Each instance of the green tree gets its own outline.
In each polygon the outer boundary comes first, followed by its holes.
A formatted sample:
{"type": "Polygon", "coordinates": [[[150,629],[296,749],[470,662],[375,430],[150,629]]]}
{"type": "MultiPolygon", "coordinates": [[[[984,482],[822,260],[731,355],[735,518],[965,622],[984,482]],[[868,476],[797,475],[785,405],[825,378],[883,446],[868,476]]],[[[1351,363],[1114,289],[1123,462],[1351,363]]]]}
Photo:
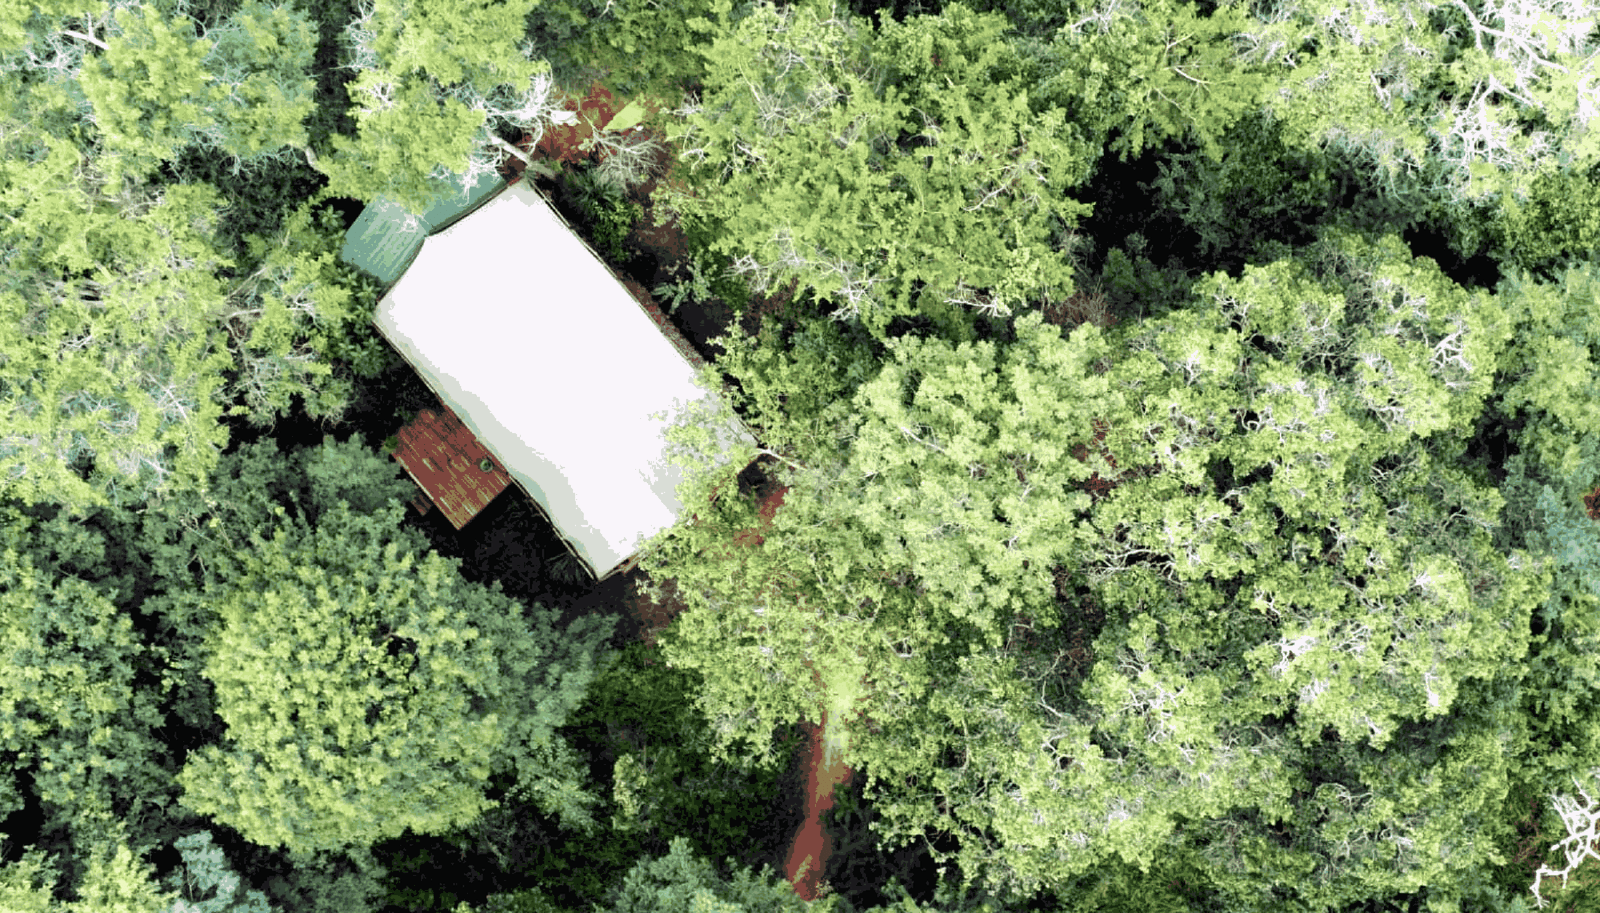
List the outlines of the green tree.
{"type": "Polygon", "coordinates": [[[250,533],[252,553],[242,560],[240,574],[207,592],[219,616],[202,673],[216,688],[218,713],[227,725],[224,742],[193,752],[179,776],[185,806],[229,824],[255,843],[302,853],[367,845],[405,832],[438,833],[472,822],[492,802],[484,795],[492,777],[504,773],[514,789],[575,824],[586,824],[588,800],[574,753],[553,733],[582,696],[594,672],[594,653],[606,632],[598,620],[579,621],[558,635],[551,611],[536,608],[526,619],[522,607],[497,591],[466,583],[446,558],[416,555],[418,541],[396,529],[405,508],[392,502],[371,514],[358,514],[341,501],[311,524],[284,520],[267,534],[250,533]]]}
{"type": "Polygon", "coordinates": [[[1086,656],[1074,640],[1071,602],[1062,607],[1066,626],[948,662],[934,695],[909,695],[857,746],[895,840],[934,830],[965,833],[959,855],[964,875],[1025,892],[1078,877],[1105,859],[1142,867],[1180,847],[1201,854],[1197,866],[1246,910],[1291,901],[1313,910],[1428,888],[1442,898],[1468,873],[1495,859],[1496,817],[1525,739],[1513,687],[1527,642],[1527,615],[1541,597],[1526,554],[1499,552],[1491,539],[1501,500],[1484,482],[1456,467],[1462,451],[1454,429],[1475,424],[1511,331],[1495,302],[1459,291],[1391,239],[1375,244],[1337,236],[1291,261],[1203,281],[1197,306],[1118,334],[1128,352],[1105,375],[1127,405],[1107,415],[1106,447],[1117,485],[1093,511],[1078,613],[1091,604],[1107,618],[1086,656]]]}
{"type": "MultiPolygon", "coordinates": [[[[701,702],[724,750],[742,740],[758,753],[773,727],[828,712],[832,731],[844,742],[858,712],[877,719],[879,703],[918,699],[931,687],[946,654],[1002,640],[1013,625],[1053,622],[1056,569],[1075,563],[1086,537],[1077,520],[1090,500],[1077,486],[1093,471],[1071,451],[1089,442],[1110,390],[1094,368],[1107,352],[1096,327],[1085,327],[1066,339],[1034,313],[1018,321],[1015,340],[1007,346],[903,338],[889,342],[890,360],[856,391],[849,410],[823,409],[838,425],[825,436],[788,438],[796,447],[782,507],[759,544],[729,545],[728,538],[753,520],[734,502],[658,539],[647,563],[654,575],[673,579],[690,608],[662,638],[669,662],[698,671],[707,681],[701,702]]],[[[771,404],[762,388],[789,373],[757,360],[751,376],[758,403],[771,404]]]]}
{"type": "Polygon", "coordinates": [[[127,821],[142,838],[173,796],[171,775],[163,766],[165,751],[155,734],[165,721],[159,710],[159,694],[141,679],[155,658],[120,605],[116,583],[85,579],[78,571],[103,562],[107,545],[99,535],[61,518],[46,523],[7,505],[0,512],[0,700],[0,744],[7,766],[0,792],[5,814],[22,809],[26,790],[43,805],[45,831],[53,841],[67,835],[81,847],[95,846],[107,822],[127,821]]]}
{"type": "Polygon", "coordinates": [[[0,436],[0,485],[10,497],[87,507],[107,503],[132,503],[173,489],[199,486],[228,440],[221,417],[230,405],[260,425],[284,415],[297,394],[314,417],[337,419],[348,401],[352,371],[370,369],[371,351],[350,344],[363,320],[352,303],[365,286],[336,261],[341,226],[334,212],[308,204],[292,211],[280,229],[265,237],[247,236],[237,252],[218,240],[227,214],[222,198],[206,183],[153,186],[129,177],[119,187],[109,175],[116,155],[97,153],[75,125],[69,98],[55,94],[53,83],[28,83],[3,106],[5,162],[0,165],[0,244],[5,244],[6,273],[0,284],[0,402],[7,428],[0,436]]]}
{"type": "Polygon", "coordinates": [[[1547,170],[1581,171],[1600,158],[1600,147],[1591,128],[1598,90],[1591,75],[1595,11],[1589,4],[1541,4],[1393,2],[1361,10],[1338,2],[1294,2],[1252,8],[1253,20],[1239,34],[1242,60],[1268,67],[1275,89],[1266,96],[1266,106],[1284,122],[1291,143],[1351,151],[1376,168],[1391,193],[1417,195],[1458,206],[1505,197],[1525,198],[1531,181],[1547,170]]]}
{"type": "Polygon", "coordinates": [[[583,706],[567,728],[573,739],[588,741],[589,751],[614,756],[612,767],[612,826],[614,833],[638,835],[641,846],[664,850],[672,838],[685,837],[699,854],[713,858],[739,857],[747,860],[778,852],[792,837],[791,833],[776,834],[769,818],[778,799],[779,779],[791,758],[783,755],[775,766],[754,771],[740,770],[738,765],[713,761],[710,750],[712,738],[706,720],[693,704],[698,690],[697,676],[686,670],[668,668],[655,650],[637,642],[624,648],[594,683],[583,706]]]}
{"type": "Polygon", "coordinates": [[[211,44],[196,37],[195,23],[185,17],[170,18],[154,7],[136,6],[118,10],[108,21],[103,56],[89,55],[77,79],[93,110],[93,120],[104,145],[108,174],[114,186],[126,177],[146,176],[190,140],[191,132],[209,122],[207,91],[212,76],[203,64],[211,44]]]}
{"type": "Polygon", "coordinates": [[[728,877],[722,877],[710,862],[694,855],[687,840],[680,838],[673,840],[667,853],[659,858],[642,860],[628,873],[608,909],[617,913],[764,913],[798,913],[803,910],[830,911],[837,906],[831,899],[809,904],[796,895],[791,885],[769,874],[737,869],[728,877]]]}
{"type": "Polygon", "coordinates": [[[1564,485],[1591,482],[1580,473],[1585,447],[1590,447],[1600,418],[1600,330],[1593,321],[1600,304],[1600,278],[1593,263],[1570,265],[1550,281],[1540,281],[1523,271],[1512,272],[1500,285],[1499,296],[1517,323],[1517,341],[1506,360],[1507,378],[1497,404],[1505,422],[1517,428],[1517,443],[1534,477],[1564,485]]]}
{"type": "MultiPolygon", "coordinates": [[[[1593,325],[1599,299],[1590,264],[1568,268],[1553,281],[1538,282],[1524,273],[1514,273],[1500,284],[1500,296],[1518,327],[1496,411],[1498,423],[1508,431],[1514,449],[1505,466],[1506,523],[1499,536],[1504,547],[1524,547],[1539,558],[1549,583],[1548,596],[1536,613],[1525,687],[1525,710],[1536,749],[1517,773],[1523,794],[1551,800],[1562,813],[1569,837],[1582,829],[1572,787],[1587,788],[1592,770],[1600,769],[1600,741],[1593,712],[1600,689],[1600,670],[1595,661],[1600,630],[1600,528],[1588,511],[1600,478],[1600,434],[1595,433],[1592,415],[1600,342],[1593,325]]],[[[1542,860],[1554,870],[1564,866],[1553,851],[1542,860]]],[[[1581,842],[1568,842],[1567,850],[1580,853],[1581,842]]]]}
{"type": "Polygon", "coordinates": [[[16,913],[165,913],[173,899],[173,894],[161,890],[156,882],[154,868],[128,847],[113,828],[108,834],[108,841],[91,844],[81,876],[76,879],[62,877],[53,859],[38,849],[27,849],[19,858],[0,867],[0,906],[16,913]]]}
{"type": "Polygon", "coordinates": [[[1203,280],[1190,307],[1102,336],[1087,325],[1065,339],[1030,316],[1006,347],[899,338],[877,376],[858,387],[837,445],[794,454],[784,503],[759,547],[717,546],[714,530],[741,522],[734,509],[680,540],[699,548],[659,567],[677,581],[691,606],[663,640],[668,658],[705,676],[704,708],[724,739],[826,709],[848,738],[846,758],[865,774],[886,842],[954,833],[963,878],[1020,895],[1075,883],[1103,867],[1163,865],[1197,873],[1238,908],[1324,909],[1408,893],[1463,898],[1472,873],[1495,861],[1508,782],[1528,739],[1516,686],[1532,608],[1544,599],[1531,555],[1494,545],[1501,498],[1465,459],[1460,429],[1477,425],[1513,329],[1492,297],[1459,289],[1397,242],[1333,234],[1292,259],[1203,280]]]}
{"type": "Polygon", "coordinates": [[[1071,4],[1057,13],[1068,19],[1049,40],[1028,40],[1021,45],[1039,69],[1037,92],[1042,102],[1057,107],[1098,146],[1104,144],[1124,158],[1132,158],[1168,139],[1187,141],[1202,150],[1208,158],[1220,159],[1225,147],[1222,138],[1229,128],[1261,104],[1266,81],[1259,69],[1238,62],[1231,41],[1249,22],[1243,8],[1225,4],[1204,15],[1191,3],[1164,2],[1139,6],[1071,4]]]}
{"type": "Polygon", "coordinates": [[[304,122],[315,107],[310,69],[315,48],[315,29],[305,14],[294,7],[251,0],[201,38],[195,21],[185,14],[142,5],[117,9],[106,19],[106,36],[94,41],[103,51],[86,57],[77,78],[93,112],[92,117],[113,180],[150,174],[157,165],[174,159],[179,149],[194,143],[219,150],[235,163],[235,171],[266,158],[305,150],[308,142],[304,122]]]}
{"type": "Polygon", "coordinates": [[[221,849],[215,845],[210,831],[201,831],[179,838],[174,844],[182,859],[178,870],[169,880],[177,887],[180,898],[169,913],[273,913],[264,894],[245,886],[229,864],[221,849]]]}
{"type": "Polygon", "coordinates": [[[366,311],[370,286],[337,257],[344,224],[336,212],[312,202],[293,208],[279,231],[269,237],[251,235],[245,239],[251,271],[230,283],[219,322],[225,328],[233,362],[229,384],[224,393],[233,404],[232,414],[244,414],[257,426],[270,425],[289,414],[294,397],[298,395],[306,416],[335,422],[342,417],[353,395],[352,375],[371,371],[372,353],[354,349],[349,342],[370,315],[366,311]]]}
{"type": "Polygon", "coordinates": [[[223,291],[215,273],[228,262],[208,241],[217,216],[215,193],[198,186],[116,191],[74,145],[21,120],[24,111],[13,111],[17,128],[5,137],[8,155],[0,170],[0,206],[9,217],[0,228],[0,241],[8,252],[6,278],[0,290],[0,403],[6,431],[0,445],[6,494],[29,501],[49,500],[77,506],[138,499],[168,487],[199,484],[227,440],[215,395],[228,356],[218,348],[213,318],[223,291]]]}
{"type": "Polygon", "coordinates": [[[205,38],[212,44],[203,63],[212,75],[210,112],[213,119],[200,130],[197,141],[217,149],[234,161],[236,174],[245,164],[256,164],[273,155],[304,154],[310,147],[305,122],[316,110],[315,81],[310,75],[317,43],[316,24],[297,6],[248,0],[216,28],[207,31],[205,38]]]}
{"type": "Polygon", "coordinates": [[[664,5],[643,0],[610,0],[559,0],[541,3],[535,10],[529,37],[548,52],[556,77],[576,83],[583,73],[592,69],[606,70],[606,85],[621,96],[673,97],[686,85],[698,83],[704,72],[704,61],[695,49],[732,17],[734,4],[729,0],[700,0],[664,5]]]}
{"type": "Polygon", "coordinates": [[[717,248],[759,292],[797,280],[842,319],[857,319],[880,335],[895,316],[926,314],[957,331],[972,313],[1002,314],[1068,291],[1072,270],[1055,248],[1057,237],[1087,211],[1065,194],[1085,178],[1092,153],[1057,110],[1037,110],[1030,104],[1020,56],[1007,39],[1005,21],[955,4],[941,13],[877,27],[812,6],[759,6],[706,47],[707,68],[702,95],[679,112],[684,122],[674,130],[695,189],[674,204],[692,223],[715,226],[717,248]]]}
{"type": "Polygon", "coordinates": [[[536,0],[503,3],[486,0],[370,0],[344,30],[345,64],[356,73],[348,85],[357,131],[355,136],[334,135],[332,152],[318,159],[317,167],[329,176],[331,194],[365,200],[385,195],[420,212],[435,197],[450,190],[452,174],[471,180],[493,169],[509,148],[500,131],[539,133],[563,115],[546,64],[533,56],[535,49],[521,38],[536,0]]]}
{"type": "Polygon", "coordinates": [[[1600,179],[1590,172],[1548,173],[1534,180],[1525,204],[1508,199],[1492,229],[1494,250],[1506,273],[1536,271],[1542,275],[1557,274],[1568,261],[1584,259],[1585,255],[1600,248],[1600,179]]]}
{"type": "MultiPolygon", "coordinates": [[[[416,490],[396,461],[371,449],[359,433],[342,442],[326,435],[321,445],[285,453],[270,438],[248,444],[221,458],[206,489],[175,493],[151,503],[139,514],[138,548],[147,558],[155,584],[164,592],[180,594],[222,586],[244,573],[241,561],[248,552],[249,534],[272,527],[278,509],[291,509],[295,517],[312,522],[344,501],[356,513],[372,514],[407,500],[416,490]]],[[[203,631],[210,623],[184,625],[203,631]]]]}

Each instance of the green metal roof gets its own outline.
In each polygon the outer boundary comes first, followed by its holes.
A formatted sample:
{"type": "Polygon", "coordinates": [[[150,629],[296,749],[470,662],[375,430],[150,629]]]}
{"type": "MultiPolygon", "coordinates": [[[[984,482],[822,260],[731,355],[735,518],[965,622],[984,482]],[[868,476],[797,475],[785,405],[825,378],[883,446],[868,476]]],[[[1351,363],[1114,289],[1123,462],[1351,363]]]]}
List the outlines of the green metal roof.
{"type": "Polygon", "coordinates": [[[459,189],[448,190],[439,195],[423,213],[414,215],[398,204],[383,196],[371,202],[347,232],[341,255],[342,259],[374,276],[386,287],[396,282],[405,271],[428,236],[452,224],[506,186],[506,181],[494,173],[484,173],[471,185],[461,187],[462,179],[459,175],[453,181],[459,189]]]}

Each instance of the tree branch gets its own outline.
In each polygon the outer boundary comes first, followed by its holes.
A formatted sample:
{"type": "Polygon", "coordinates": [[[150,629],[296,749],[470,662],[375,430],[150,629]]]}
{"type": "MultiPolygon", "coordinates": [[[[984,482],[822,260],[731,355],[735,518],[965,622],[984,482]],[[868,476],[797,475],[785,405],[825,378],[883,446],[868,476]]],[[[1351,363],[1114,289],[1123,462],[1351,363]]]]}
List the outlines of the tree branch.
{"type": "Polygon", "coordinates": [[[99,47],[103,50],[109,50],[109,46],[103,41],[90,34],[86,34],[70,29],[64,29],[63,34],[72,37],[87,41],[99,47]]]}
{"type": "Polygon", "coordinates": [[[490,141],[505,151],[516,157],[529,166],[535,165],[533,161],[525,152],[495,135],[492,132],[487,134],[490,141]]]}

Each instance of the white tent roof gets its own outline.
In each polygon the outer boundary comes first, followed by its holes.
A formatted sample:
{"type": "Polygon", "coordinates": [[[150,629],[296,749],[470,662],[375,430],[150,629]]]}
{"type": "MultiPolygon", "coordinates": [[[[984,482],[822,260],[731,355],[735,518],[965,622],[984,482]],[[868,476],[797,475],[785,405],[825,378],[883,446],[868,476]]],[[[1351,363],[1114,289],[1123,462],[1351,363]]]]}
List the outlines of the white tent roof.
{"type": "MultiPolygon", "coordinates": [[[[674,491],[680,476],[664,457],[666,422],[651,414],[674,411],[710,395],[692,383],[694,370],[611,272],[568,228],[536,189],[519,182],[510,186],[463,220],[428,238],[412,264],[378,305],[374,322],[546,513],[579,555],[602,577],[632,555],[641,540],[673,524],[681,508],[674,491]]],[[[735,433],[753,443],[742,427],[735,433]]]]}

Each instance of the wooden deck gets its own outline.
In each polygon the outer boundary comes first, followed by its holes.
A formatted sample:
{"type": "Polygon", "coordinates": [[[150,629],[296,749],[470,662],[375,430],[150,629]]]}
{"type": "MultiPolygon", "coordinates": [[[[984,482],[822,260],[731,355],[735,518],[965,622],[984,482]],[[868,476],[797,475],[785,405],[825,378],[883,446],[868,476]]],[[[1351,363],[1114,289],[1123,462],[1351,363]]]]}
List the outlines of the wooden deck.
{"type": "MultiPolygon", "coordinates": [[[[509,474],[450,409],[441,405],[438,409],[421,410],[417,418],[398,432],[399,447],[394,456],[457,530],[462,528],[510,485],[509,474]]],[[[427,505],[414,503],[422,512],[427,505]]]]}

